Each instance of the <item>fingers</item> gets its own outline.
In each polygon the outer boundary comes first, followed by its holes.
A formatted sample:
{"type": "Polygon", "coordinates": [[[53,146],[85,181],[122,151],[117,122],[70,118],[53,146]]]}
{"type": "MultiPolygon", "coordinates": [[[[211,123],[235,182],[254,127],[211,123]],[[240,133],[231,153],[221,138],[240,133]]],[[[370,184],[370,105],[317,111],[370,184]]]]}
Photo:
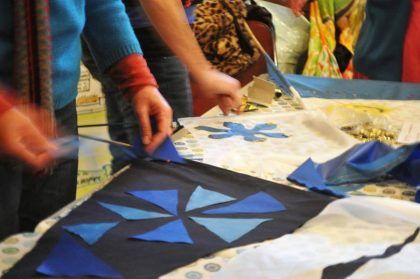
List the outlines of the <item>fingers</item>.
{"type": "Polygon", "coordinates": [[[158,114],[157,113],[154,117],[156,121],[157,130],[153,136],[151,141],[146,147],[146,152],[150,154],[153,153],[156,148],[160,146],[165,139],[172,134],[172,126],[171,128],[172,120],[172,111],[168,106],[167,108],[163,107],[158,114]]]}
{"type": "Polygon", "coordinates": [[[146,145],[150,144],[152,139],[152,129],[149,115],[149,111],[146,107],[142,107],[137,112],[139,120],[141,130],[142,140],[143,144],[146,145]]]}

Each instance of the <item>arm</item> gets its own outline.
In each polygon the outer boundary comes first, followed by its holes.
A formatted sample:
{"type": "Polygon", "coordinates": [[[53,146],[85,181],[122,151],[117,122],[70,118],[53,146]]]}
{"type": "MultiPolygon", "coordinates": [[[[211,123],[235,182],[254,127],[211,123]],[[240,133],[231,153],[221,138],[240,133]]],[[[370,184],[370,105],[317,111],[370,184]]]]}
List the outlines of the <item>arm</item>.
{"type": "Polygon", "coordinates": [[[7,155],[21,160],[30,166],[35,170],[41,170],[53,161],[53,155],[57,149],[55,145],[48,141],[39,128],[32,120],[13,106],[11,101],[0,90],[0,126],[2,127],[0,130],[0,152],[7,155]]]}
{"type": "Polygon", "coordinates": [[[188,23],[181,1],[177,0],[140,0],[141,3],[150,20],[162,38],[171,49],[181,60],[187,67],[194,81],[199,85],[201,93],[217,99],[219,106],[226,115],[231,109],[235,109],[239,107],[241,103],[241,96],[239,92],[240,85],[238,81],[226,75],[212,69],[210,63],[206,60],[196,39],[188,23]]]}
{"type": "Polygon", "coordinates": [[[130,23],[124,7],[121,1],[99,0],[93,1],[86,1],[86,14],[87,20],[83,35],[91,51],[97,65],[102,72],[107,72],[116,83],[129,97],[133,105],[133,109],[137,115],[142,133],[142,140],[145,145],[148,152],[152,152],[171,132],[172,112],[168,105],[157,89],[157,85],[147,66],[146,62],[141,55],[141,49],[130,23]],[[157,130],[153,135],[150,122],[150,117],[154,117],[157,124],[157,130]]]}

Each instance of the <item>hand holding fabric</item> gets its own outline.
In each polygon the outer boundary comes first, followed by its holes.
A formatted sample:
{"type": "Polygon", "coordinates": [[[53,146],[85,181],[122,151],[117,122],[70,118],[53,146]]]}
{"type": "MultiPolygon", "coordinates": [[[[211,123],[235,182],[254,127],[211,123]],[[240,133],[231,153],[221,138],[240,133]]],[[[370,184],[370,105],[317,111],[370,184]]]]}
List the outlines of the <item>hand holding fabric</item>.
{"type": "Polygon", "coordinates": [[[162,96],[158,90],[156,81],[154,77],[151,73],[143,56],[136,54],[132,54],[122,59],[110,68],[107,73],[113,80],[126,97],[131,100],[135,112],[138,118],[142,135],[142,142],[146,146],[145,151],[150,154],[164,141],[166,137],[170,135],[172,131],[171,125],[172,121],[172,110],[166,101],[162,96]],[[153,131],[151,121],[152,116],[156,122],[156,131],[153,131]]]}
{"type": "Polygon", "coordinates": [[[198,92],[203,95],[209,98],[216,99],[218,105],[226,116],[230,111],[238,109],[241,105],[241,100],[242,96],[239,91],[240,87],[240,83],[235,79],[227,75],[215,70],[211,69],[205,69],[200,71],[200,73],[193,75],[193,78],[196,83],[198,87],[198,92]]]}
{"type": "Polygon", "coordinates": [[[0,113],[0,152],[19,159],[30,166],[36,171],[43,169],[53,161],[55,152],[57,150],[57,146],[49,141],[42,131],[40,127],[23,113],[15,108],[10,108],[0,113]]]}

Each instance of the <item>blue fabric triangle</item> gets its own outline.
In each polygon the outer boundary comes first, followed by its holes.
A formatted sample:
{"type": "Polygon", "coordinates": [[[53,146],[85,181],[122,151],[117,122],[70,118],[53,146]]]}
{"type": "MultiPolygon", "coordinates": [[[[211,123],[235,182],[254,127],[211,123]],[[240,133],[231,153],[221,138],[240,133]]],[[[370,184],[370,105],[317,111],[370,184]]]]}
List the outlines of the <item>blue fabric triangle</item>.
{"type": "Polygon", "coordinates": [[[145,233],[132,236],[131,238],[144,240],[149,241],[159,241],[171,243],[183,243],[194,244],[181,220],[175,220],[160,227],[154,230],[145,233]]]}
{"type": "Polygon", "coordinates": [[[178,197],[178,190],[147,190],[145,191],[142,190],[126,192],[136,197],[147,201],[158,206],[175,215],[177,215],[178,197]]]}
{"type": "Polygon", "coordinates": [[[199,185],[192,194],[188,202],[186,207],[186,211],[189,211],[197,208],[201,208],[207,206],[226,202],[234,200],[236,200],[235,198],[213,191],[207,190],[203,188],[199,185]]]}
{"type": "Polygon", "coordinates": [[[112,204],[100,202],[98,202],[100,205],[116,213],[124,218],[128,220],[137,220],[150,219],[168,217],[172,217],[171,215],[159,213],[158,212],[146,211],[135,208],[128,207],[112,204]]]}
{"type": "Polygon", "coordinates": [[[178,163],[183,164],[185,164],[185,159],[182,158],[179,154],[174,145],[172,141],[168,136],[161,145],[155,150],[151,156],[154,159],[164,161],[169,161],[178,163]]]}
{"type": "Polygon", "coordinates": [[[135,141],[132,150],[132,152],[141,158],[148,157],[152,158],[153,160],[166,161],[177,162],[175,163],[185,164],[185,159],[180,156],[173,143],[171,139],[168,137],[164,140],[160,146],[158,146],[152,154],[147,154],[144,146],[139,136],[135,141]]]}
{"type": "Polygon", "coordinates": [[[91,245],[93,244],[102,237],[104,233],[105,233],[109,230],[114,227],[119,223],[117,222],[113,222],[111,223],[101,223],[83,224],[64,226],[62,227],[66,230],[71,233],[75,234],[79,236],[87,243],[91,245]]]}
{"type": "Polygon", "coordinates": [[[248,233],[254,229],[259,225],[264,222],[272,220],[271,218],[265,219],[243,219],[221,218],[209,218],[193,217],[189,217],[197,223],[205,227],[225,241],[230,243],[238,239],[244,235],[248,233]]]}
{"type": "Polygon", "coordinates": [[[218,214],[241,213],[264,213],[277,212],[282,211],[286,209],[282,203],[275,199],[271,196],[264,192],[259,192],[246,198],[242,200],[227,206],[219,208],[207,210],[202,213],[207,214],[218,214]]]}
{"type": "Polygon", "coordinates": [[[39,273],[47,276],[62,277],[73,277],[92,276],[106,278],[124,278],[121,274],[106,264],[94,255],[88,250],[81,246],[68,235],[63,235],[56,246],[36,270],[39,273]]]}
{"type": "Polygon", "coordinates": [[[271,58],[265,53],[263,54],[265,59],[268,74],[270,79],[285,93],[290,96],[294,96],[290,90],[290,84],[283,74],[281,72],[276,66],[271,58]]]}

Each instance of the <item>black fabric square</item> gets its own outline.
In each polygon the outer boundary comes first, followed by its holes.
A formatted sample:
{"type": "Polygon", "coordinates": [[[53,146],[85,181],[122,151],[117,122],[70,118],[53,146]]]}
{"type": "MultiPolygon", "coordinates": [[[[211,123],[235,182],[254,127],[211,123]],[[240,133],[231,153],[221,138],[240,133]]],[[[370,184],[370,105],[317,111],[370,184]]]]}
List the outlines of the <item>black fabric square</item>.
{"type": "Polygon", "coordinates": [[[3,278],[32,278],[37,276],[36,269],[56,244],[62,234],[67,233],[62,229],[63,225],[87,223],[120,221],[120,224],[102,237],[95,245],[89,246],[76,236],[71,235],[81,245],[88,248],[98,257],[128,278],[156,278],[182,266],[221,250],[280,237],[285,234],[290,233],[320,212],[333,198],[310,192],[302,191],[260,179],[195,162],[188,161],[185,165],[158,162],[138,161],[103,189],[95,193],[90,199],[61,220],[42,237],[37,246],[10,270],[3,278]],[[286,211],[264,214],[236,214],[210,215],[201,214],[202,211],[221,206],[215,205],[186,212],[184,210],[191,195],[199,184],[204,188],[237,198],[239,200],[261,191],[265,192],[277,199],[286,207],[286,211]],[[179,189],[178,216],[167,218],[133,221],[126,221],[120,216],[100,206],[98,201],[158,212],[167,213],[159,207],[127,194],[126,191],[141,190],[166,190],[179,189]],[[261,224],[255,229],[232,243],[227,243],[211,232],[188,218],[189,216],[231,218],[273,218],[273,220],[261,224]],[[178,218],[182,220],[195,244],[191,245],[174,243],[151,242],[129,239],[132,235],[144,233],[178,218]]]}

